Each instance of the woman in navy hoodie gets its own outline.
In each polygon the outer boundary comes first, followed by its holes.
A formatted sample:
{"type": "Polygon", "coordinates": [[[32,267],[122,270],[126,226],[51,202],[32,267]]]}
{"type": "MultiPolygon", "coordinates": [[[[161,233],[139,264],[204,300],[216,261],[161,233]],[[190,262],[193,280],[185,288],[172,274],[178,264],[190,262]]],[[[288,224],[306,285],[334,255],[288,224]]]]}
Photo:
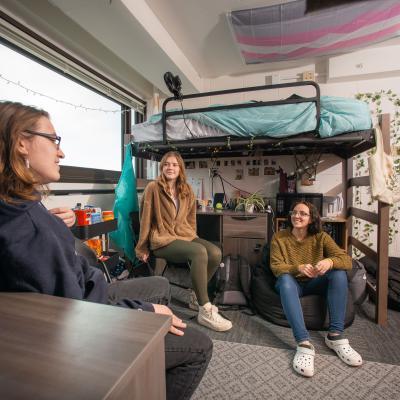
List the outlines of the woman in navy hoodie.
{"type": "Polygon", "coordinates": [[[89,265],[85,259],[76,253],[73,236],[63,220],[49,211],[42,205],[40,192],[47,184],[60,180],[59,160],[65,157],[60,147],[61,138],[57,135],[46,111],[12,102],[0,102],[0,291],[17,292],[36,292],[57,296],[106,304],[113,304],[172,316],[170,332],[165,339],[167,399],[189,399],[201,380],[210,359],[212,351],[212,342],[206,335],[194,329],[186,328],[186,324],[172,313],[167,306],[158,302],[168,302],[169,292],[168,282],[164,278],[156,277],[135,279],[112,285],[107,284],[100,270],[89,265]]]}

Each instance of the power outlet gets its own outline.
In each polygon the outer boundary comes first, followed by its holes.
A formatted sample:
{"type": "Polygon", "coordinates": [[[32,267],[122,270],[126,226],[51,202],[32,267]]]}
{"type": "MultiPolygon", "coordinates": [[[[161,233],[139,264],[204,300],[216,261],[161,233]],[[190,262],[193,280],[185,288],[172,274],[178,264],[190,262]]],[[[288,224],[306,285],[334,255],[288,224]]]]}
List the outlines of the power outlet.
{"type": "Polygon", "coordinates": [[[306,71],[302,73],[302,80],[305,81],[314,81],[315,79],[315,75],[313,71],[306,71]]]}

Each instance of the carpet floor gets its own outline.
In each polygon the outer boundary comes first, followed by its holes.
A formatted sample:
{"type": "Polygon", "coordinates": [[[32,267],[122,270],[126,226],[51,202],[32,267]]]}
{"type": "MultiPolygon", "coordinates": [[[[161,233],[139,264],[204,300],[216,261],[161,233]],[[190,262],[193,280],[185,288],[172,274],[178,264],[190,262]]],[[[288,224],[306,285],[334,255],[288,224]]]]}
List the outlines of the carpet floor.
{"type": "Polygon", "coordinates": [[[189,290],[172,287],[172,310],[189,324],[203,331],[213,339],[214,349],[212,360],[202,381],[193,396],[191,400],[279,399],[296,400],[303,399],[307,400],[330,399],[334,400],[363,399],[371,400],[400,399],[400,312],[389,310],[388,326],[383,328],[373,322],[374,304],[367,301],[357,308],[355,320],[345,333],[351,344],[362,356],[364,363],[360,368],[348,367],[324,343],[325,331],[310,331],[312,341],[316,349],[315,368],[316,373],[312,379],[300,376],[292,370],[292,361],[296,345],[290,328],[275,325],[257,316],[251,316],[240,310],[222,311],[233,322],[233,328],[227,332],[215,332],[199,325],[196,320],[197,312],[188,309],[189,290]]]}
{"type": "Polygon", "coordinates": [[[316,372],[313,378],[302,377],[295,373],[291,367],[292,351],[265,346],[260,346],[214,340],[214,351],[212,359],[202,381],[193,396],[191,400],[258,399],[285,399],[289,400],[308,399],[317,400],[321,399],[344,400],[352,399],[361,400],[391,400],[400,398],[400,366],[389,364],[367,361],[360,367],[356,368],[347,366],[336,356],[318,354],[315,359],[315,366],[316,372]]]}

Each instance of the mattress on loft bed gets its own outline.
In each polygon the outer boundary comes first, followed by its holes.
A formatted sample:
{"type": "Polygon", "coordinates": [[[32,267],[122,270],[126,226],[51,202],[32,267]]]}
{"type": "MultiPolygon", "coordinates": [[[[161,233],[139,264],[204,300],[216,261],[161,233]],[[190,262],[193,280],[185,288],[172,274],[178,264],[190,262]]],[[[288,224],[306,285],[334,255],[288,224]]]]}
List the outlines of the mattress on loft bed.
{"type": "MultiPolygon", "coordinates": [[[[182,115],[170,116],[167,120],[167,136],[169,140],[182,140],[224,136],[249,137],[265,136],[275,138],[288,137],[315,130],[316,126],[316,105],[312,102],[301,103],[227,110],[220,110],[189,114],[183,119],[182,115]]],[[[368,104],[354,99],[328,96],[321,96],[321,105],[319,135],[323,138],[339,135],[344,133],[370,129],[372,125],[368,104]]],[[[156,114],[144,123],[133,125],[132,130],[133,141],[138,143],[145,142],[162,141],[162,131],[161,114],[156,114]]]]}

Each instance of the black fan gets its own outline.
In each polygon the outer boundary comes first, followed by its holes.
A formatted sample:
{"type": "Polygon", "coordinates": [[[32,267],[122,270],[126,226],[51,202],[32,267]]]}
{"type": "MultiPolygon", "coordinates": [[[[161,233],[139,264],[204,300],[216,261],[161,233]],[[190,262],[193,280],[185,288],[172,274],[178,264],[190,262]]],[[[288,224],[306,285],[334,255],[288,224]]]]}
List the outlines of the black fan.
{"type": "Polygon", "coordinates": [[[182,95],[181,90],[182,84],[180,79],[178,75],[174,76],[171,72],[166,72],[164,75],[164,80],[166,85],[169,90],[174,96],[174,98],[178,100],[182,98],[182,95]]]}

